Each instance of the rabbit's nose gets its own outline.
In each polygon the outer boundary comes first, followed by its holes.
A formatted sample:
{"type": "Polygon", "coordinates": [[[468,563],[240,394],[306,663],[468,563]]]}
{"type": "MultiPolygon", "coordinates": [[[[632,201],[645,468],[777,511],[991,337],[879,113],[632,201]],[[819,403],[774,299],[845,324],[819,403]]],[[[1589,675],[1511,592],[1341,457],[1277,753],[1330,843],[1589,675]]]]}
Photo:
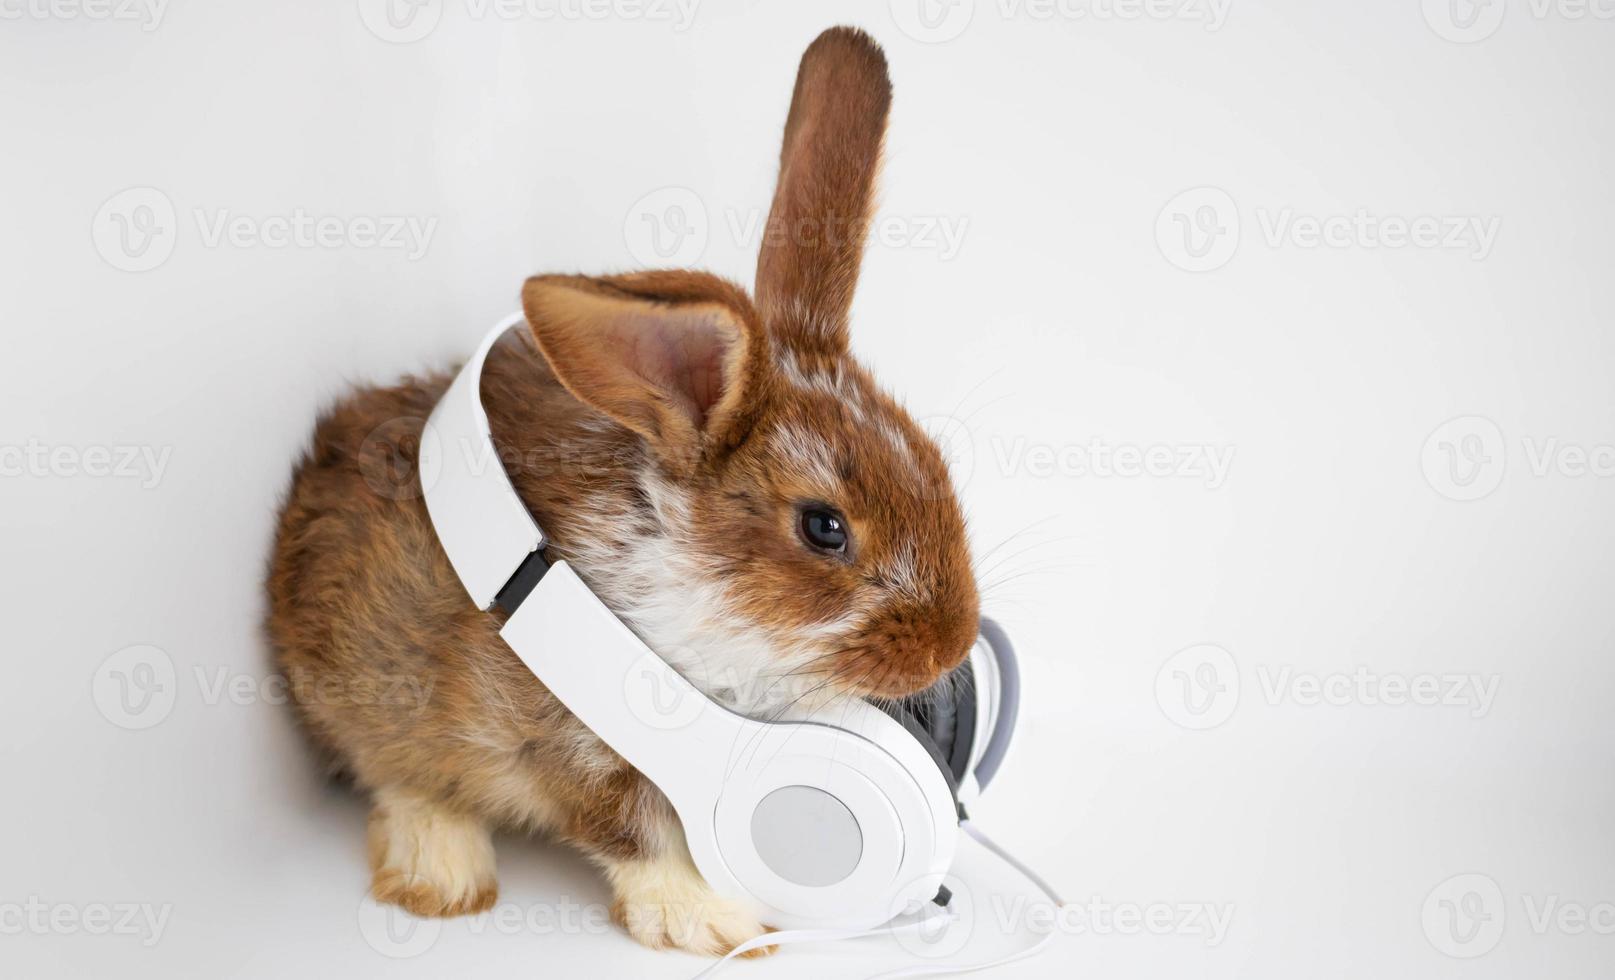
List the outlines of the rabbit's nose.
{"type": "Polygon", "coordinates": [[[964,660],[976,638],[980,616],[974,604],[954,609],[942,609],[915,603],[906,603],[890,609],[866,634],[868,645],[879,648],[884,667],[874,682],[881,688],[876,693],[887,696],[903,696],[928,687],[964,660]]]}

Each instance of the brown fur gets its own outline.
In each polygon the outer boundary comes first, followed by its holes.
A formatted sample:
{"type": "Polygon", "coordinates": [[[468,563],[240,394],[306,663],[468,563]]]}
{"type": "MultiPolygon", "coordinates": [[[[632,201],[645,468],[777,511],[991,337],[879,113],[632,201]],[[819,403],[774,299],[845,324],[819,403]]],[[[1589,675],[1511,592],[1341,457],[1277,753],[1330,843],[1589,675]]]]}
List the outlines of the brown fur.
{"type": "MultiPolygon", "coordinates": [[[[736,637],[780,656],[745,665],[746,674],[809,682],[797,694],[899,696],[925,688],[963,659],[976,634],[977,598],[962,517],[937,448],[847,353],[847,324],[890,95],[880,49],[863,33],[839,28],[822,35],[805,53],[785,134],[780,181],[758,270],[758,305],[740,287],[700,272],[658,272],[602,278],[546,276],[528,280],[522,296],[532,333],[507,335],[488,357],[482,392],[495,442],[523,500],[550,536],[549,557],[564,560],[654,646],[685,603],[655,577],[659,560],[678,560],[713,618],[692,628],[694,655],[720,660],[736,637]],[[844,556],[808,548],[798,530],[800,505],[825,502],[845,514],[854,542],[844,556]],[[799,234],[843,222],[850,235],[799,234]]],[[[371,849],[375,896],[427,915],[486,909],[494,895],[486,827],[542,828],[605,866],[618,892],[614,915],[642,942],[719,953],[761,928],[699,888],[673,812],[661,793],[573,718],[498,638],[501,617],[473,608],[436,540],[415,471],[423,423],[452,376],[442,373],[355,392],[321,418],[282,512],[268,581],[270,634],[309,733],[376,800],[371,849]],[[689,929],[672,929],[672,903],[694,904],[689,929]]]]}

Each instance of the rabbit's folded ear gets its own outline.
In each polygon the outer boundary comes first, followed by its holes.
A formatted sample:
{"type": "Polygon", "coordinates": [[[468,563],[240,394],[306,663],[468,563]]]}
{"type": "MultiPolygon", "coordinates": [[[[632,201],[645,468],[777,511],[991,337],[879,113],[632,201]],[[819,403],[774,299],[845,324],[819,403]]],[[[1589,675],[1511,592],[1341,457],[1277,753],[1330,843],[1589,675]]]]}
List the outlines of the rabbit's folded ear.
{"type": "Polygon", "coordinates": [[[780,342],[805,353],[840,353],[846,349],[848,316],[872,210],[874,190],[891,97],[891,87],[883,52],[865,32],[840,26],[822,33],[803,54],[784,134],[779,177],[759,257],[756,286],[758,305],[780,342]]]}
{"type": "Polygon", "coordinates": [[[745,436],[756,416],[769,362],[768,341],[742,288],[714,276],[692,272],[652,272],[610,277],[542,276],[529,279],[523,288],[523,310],[540,349],[562,384],[577,398],[644,437],[653,452],[673,472],[688,476],[703,460],[731,450],[745,436]]]}

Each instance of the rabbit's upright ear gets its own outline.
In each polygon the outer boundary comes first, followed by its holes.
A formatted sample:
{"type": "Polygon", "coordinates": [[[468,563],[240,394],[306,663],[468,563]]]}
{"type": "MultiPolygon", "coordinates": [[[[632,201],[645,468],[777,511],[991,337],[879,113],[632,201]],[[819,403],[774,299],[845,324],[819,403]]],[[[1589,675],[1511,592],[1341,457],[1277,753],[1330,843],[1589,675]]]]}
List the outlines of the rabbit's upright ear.
{"type": "Polygon", "coordinates": [[[715,276],[693,272],[650,272],[611,277],[541,276],[528,279],[523,290],[523,310],[540,349],[562,384],[576,397],[642,436],[663,464],[677,474],[688,476],[702,461],[727,452],[741,441],[756,417],[769,362],[767,338],[743,289],[715,276]]]}
{"type": "Polygon", "coordinates": [[[758,305],[779,342],[803,353],[836,354],[846,350],[848,317],[872,210],[874,190],[891,97],[891,87],[884,56],[878,45],[863,31],[839,26],[821,34],[803,54],[784,133],[779,177],[759,257],[756,286],[758,305]]]}

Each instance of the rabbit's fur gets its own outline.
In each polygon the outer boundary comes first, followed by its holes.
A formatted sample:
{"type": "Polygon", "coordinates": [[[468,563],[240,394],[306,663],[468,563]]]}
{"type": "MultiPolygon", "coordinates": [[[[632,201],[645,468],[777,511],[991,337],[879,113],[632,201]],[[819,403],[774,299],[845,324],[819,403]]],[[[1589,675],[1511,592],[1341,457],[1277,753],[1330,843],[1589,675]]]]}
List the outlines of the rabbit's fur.
{"type": "MultiPolygon", "coordinates": [[[[798,700],[853,696],[899,697],[927,687],[964,659],[976,634],[978,601],[962,516],[938,448],[847,352],[847,329],[890,96],[884,56],[864,33],[839,27],[820,36],[804,55],[785,132],[780,178],[758,267],[755,304],[740,287],[701,272],[672,271],[606,277],[536,276],[522,290],[529,332],[511,332],[490,352],[481,389],[495,442],[522,498],[550,537],[549,557],[565,559],[620,618],[703,691],[742,712],[764,717],[798,700]],[[801,508],[824,504],[843,514],[852,538],[844,553],[826,553],[803,540],[801,508]]],[[[281,514],[269,580],[269,631],[312,739],[373,798],[369,845],[375,897],[427,916],[486,910],[496,897],[492,828],[537,829],[575,845],[604,869],[614,890],[613,916],[643,943],[719,954],[764,931],[761,922],[712,892],[692,865],[676,817],[662,794],[570,714],[498,638],[502,615],[473,608],[441,549],[421,498],[415,463],[423,423],[452,377],[446,373],[355,392],[321,418],[281,514]]]]}

